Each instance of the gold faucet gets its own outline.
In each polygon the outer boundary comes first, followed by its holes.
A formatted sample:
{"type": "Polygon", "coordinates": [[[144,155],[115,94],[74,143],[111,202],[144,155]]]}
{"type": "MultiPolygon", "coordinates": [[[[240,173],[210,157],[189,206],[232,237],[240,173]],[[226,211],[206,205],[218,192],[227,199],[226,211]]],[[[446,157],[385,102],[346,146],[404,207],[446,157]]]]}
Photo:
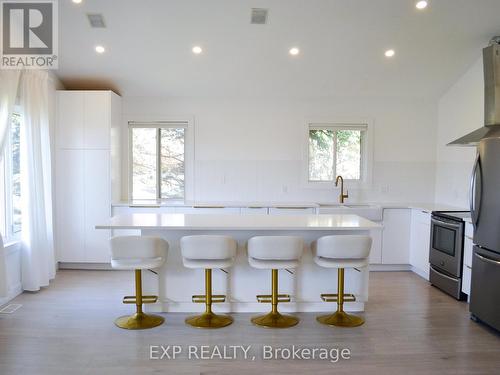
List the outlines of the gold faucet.
{"type": "Polygon", "coordinates": [[[344,201],[347,197],[348,199],[348,191],[347,194],[344,194],[344,181],[342,176],[340,175],[339,174],[336,178],[335,185],[337,188],[339,180],[341,185],[339,199],[339,203],[344,203],[344,201]]]}

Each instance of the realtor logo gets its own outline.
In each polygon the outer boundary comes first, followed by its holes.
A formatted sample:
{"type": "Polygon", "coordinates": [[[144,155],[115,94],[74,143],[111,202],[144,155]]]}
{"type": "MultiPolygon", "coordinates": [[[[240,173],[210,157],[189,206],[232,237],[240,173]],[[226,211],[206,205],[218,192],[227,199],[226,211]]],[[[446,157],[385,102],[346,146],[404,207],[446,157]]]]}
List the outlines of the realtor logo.
{"type": "Polygon", "coordinates": [[[1,58],[0,68],[5,69],[57,69],[57,0],[24,1],[0,0],[1,8],[2,38],[1,58]]]}

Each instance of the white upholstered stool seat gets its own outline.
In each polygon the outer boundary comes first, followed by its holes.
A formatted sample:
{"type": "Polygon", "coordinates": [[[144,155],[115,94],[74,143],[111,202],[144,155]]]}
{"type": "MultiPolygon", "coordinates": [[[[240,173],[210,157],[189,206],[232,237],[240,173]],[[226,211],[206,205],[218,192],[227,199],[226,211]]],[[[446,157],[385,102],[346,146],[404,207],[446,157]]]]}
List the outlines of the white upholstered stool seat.
{"type": "Polygon", "coordinates": [[[195,235],[182,237],[180,243],[184,266],[190,268],[205,269],[205,295],[196,295],[192,297],[193,302],[201,303],[205,303],[205,311],[203,314],[189,317],[185,320],[187,324],[199,328],[219,328],[227,326],[234,321],[231,317],[223,315],[217,315],[212,312],[212,302],[225,302],[225,295],[212,295],[212,269],[217,268],[226,268],[232,266],[236,255],[237,245],[236,241],[230,237],[218,235],[195,235]]]}
{"type": "Polygon", "coordinates": [[[118,327],[126,329],[142,329],[151,328],[160,325],[164,322],[164,318],[156,315],[147,315],[142,310],[143,303],[155,303],[158,297],[150,295],[143,296],[142,291],[142,270],[158,268],[162,266],[166,260],[169,246],[167,241],[159,237],[141,236],[117,236],[110,239],[111,253],[111,264],[112,268],[122,270],[135,270],[135,288],[136,292],[135,296],[126,296],[123,300],[124,303],[136,305],[136,313],[130,316],[124,316],[117,319],[115,323],[118,327]]]}
{"type": "Polygon", "coordinates": [[[290,295],[278,294],[278,270],[294,268],[298,267],[300,259],[302,255],[304,246],[302,237],[290,236],[258,236],[250,238],[247,245],[248,249],[248,260],[250,265],[257,269],[272,269],[272,290],[271,295],[258,295],[256,299],[260,302],[272,303],[272,311],[268,314],[252,318],[252,323],[260,326],[272,328],[286,328],[296,325],[300,320],[293,316],[280,314],[277,308],[279,302],[290,302],[290,295]]]}
{"type": "Polygon", "coordinates": [[[112,259],[111,264],[112,268],[123,270],[146,269],[153,269],[161,267],[165,261],[165,257],[156,257],[154,258],[144,258],[146,259],[136,258],[112,259]]]}
{"type": "Polygon", "coordinates": [[[344,294],[344,268],[360,268],[368,266],[369,262],[369,257],[372,241],[371,237],[362,235],[333,235],[322,237],[312,243],[311,246],[315,263],[321,267],[338,269],[338,292],[335,294],[322,294],[321,296],[324,301],[331,302],[337,302],[337,311],[331,315],[316,317],[320,323],[335,326],[353,327],[363,324],[364,320],[359,317],[345,313],[343,309],[344,302],[352,302],[356,300],[355,296],[351,294],[344,294]]]}

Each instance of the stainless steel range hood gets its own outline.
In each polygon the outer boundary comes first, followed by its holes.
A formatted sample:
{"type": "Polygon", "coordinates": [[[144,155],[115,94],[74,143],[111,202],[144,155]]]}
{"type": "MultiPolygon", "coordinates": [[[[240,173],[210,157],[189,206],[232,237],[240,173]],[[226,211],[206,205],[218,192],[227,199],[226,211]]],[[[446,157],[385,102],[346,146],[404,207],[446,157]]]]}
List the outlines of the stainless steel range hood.
{"type": "Polygon", "coordinates": [[[485,121],[484,127],[478,129],[448,144],[455,146],[474,146],[491,131],[500,128],[500,41],[500,37],[494,37],[491,41],[489,46],[483,49],[484,83],[485,81],[485,101],[484,105],[485,121]]]}

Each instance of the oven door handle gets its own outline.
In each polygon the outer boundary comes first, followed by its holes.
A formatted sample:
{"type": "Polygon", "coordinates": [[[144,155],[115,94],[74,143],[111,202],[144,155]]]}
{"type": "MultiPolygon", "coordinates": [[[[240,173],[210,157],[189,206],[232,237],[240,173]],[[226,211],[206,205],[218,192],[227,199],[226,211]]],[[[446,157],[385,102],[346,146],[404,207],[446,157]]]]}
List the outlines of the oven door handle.
{"type": "Polygon", "coordinates": [[[443,226],[447,228],[459,230],[462,224],[460,223],[455,224],[439,220],[440,219],[432,218],[431,221],[431,223],[436,225],[443,226]]]}
{"type": "Polygon", "coordinates": [[[500,261],[497,261],[483,256],[478,254],[479,253],[474,253],[475,256],[481,260],[488,263],[498,266],[500,266],[500,261]]]}

